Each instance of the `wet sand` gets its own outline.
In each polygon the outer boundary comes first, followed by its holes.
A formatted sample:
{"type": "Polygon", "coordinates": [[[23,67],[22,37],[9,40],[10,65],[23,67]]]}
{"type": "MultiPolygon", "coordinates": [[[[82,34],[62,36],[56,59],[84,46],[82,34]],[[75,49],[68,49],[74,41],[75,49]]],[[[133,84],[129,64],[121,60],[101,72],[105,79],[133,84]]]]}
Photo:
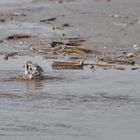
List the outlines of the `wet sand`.
{"type": "MultiPolygon", "coordinates": [[[[87,40],[82,44],[82,48],[97,49],[105,55],[117,55],[134,49],[132,45],[136,43],[139,44],[139,38],[140,26],[138,22],[140,9],[140,4],[139,0],[129,1],[131,0],[112,0],[109,2],[105,0],[69,0],[63,1],[51,0],[24,0],[20,2],[16,0],[8,1],[0,1],[0,19],[6,20],[0,23],[0,53],[1,51],[0,63],[0,139],[5,140],[25,140],[23,139],[40,140],[50,139],[57,140],[86,140],[109,140],[107,139],[120,140],[139,140],[140,120],[140,97],[139,93],[140,87],[139,69],[132,71],[132,68],[139,67],[139,54],[136,58],[138,62],[135,66],[123,65],[125,71],[117,70],[112,67],[106,70],[101,67],[96,67],[94,72],[89,65],[80,70],[62,70],[52,69],[52,62],[58,60],[66,60],[71,56],[62,54],[56,55],[49,55],[50,59],[45,59],[46,55],[45,51],[49,48],[50,42],[55,40],[60,42],[63,38],[76,37],[83,37],[87,40]],[[50,78],[46,80],[36,81],[33,80],[29,81],[12,79],[17,73],[23,71],[23,65],[27,60],[31,60],[41,65],[45,72],[50,78]],[[56,20],[51,22],[56,25],[69,24],[70,26],[63,29],[54,29],[45,22],[40,22],[40,20],[53,16],[57,16],[56,20]],[[30,34],[32,38],[22,39],[15,39],[9,40],[5,38],[16,33],[23,33],[30,34]],[[12,52],[16,52],[15,56],[10,56],[8,60],[3,60],[3,54],[12,52]],[[115,25],[112,23],[122,23],[127,24],[127,27],[115,25]],[[26,14],[15,16],[8,14],[13,12],[26,14]],[[111,17],[115,14],[123,16],[118,18],[111,17]]],[[[86,63],[96,63],[96,58],[92,56],[77,56],[86,63]]]]}

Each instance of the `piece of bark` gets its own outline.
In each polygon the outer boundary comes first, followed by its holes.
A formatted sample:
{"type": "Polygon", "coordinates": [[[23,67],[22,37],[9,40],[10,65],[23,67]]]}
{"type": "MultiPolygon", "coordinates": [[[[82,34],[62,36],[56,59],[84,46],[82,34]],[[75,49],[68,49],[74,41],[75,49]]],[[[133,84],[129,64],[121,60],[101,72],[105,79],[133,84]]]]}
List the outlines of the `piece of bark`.
{"type": "Polygon", "coordinates": [[[111,64],[115,64],[126,65],[134,65],[135,63],[135,61],[131,59],[129,59],[124,57],[120,59],[116,58],[106,57],[102,58],[98,58],[99,61],[106,62],[111,64]]]}
{"type": "Polygon", "coordinates": [[[10,16],[26,16],[28,15],[18,12],[12,12],[14,13],[9,13],[10,16]]]}
{"type": "Polygon", "coordinates": [[[8,40],[14,39],[18,39],[31,38],[31,35],[22,33],[20,34],[14,34],[7,37],[8,40]]]}
{"type": "Polygon", "coordinates": [[[61,25],[64,27],[69,27],[70,25],[71,24],[65,23],[61,25]]]}
{"type": "Polygon", "coordinates": [[[78,46],[82,45],[82,43],[86,41],[84,38],[79,38],[71,39],[73,38],[68,38],[68,41],[65,42],[65,45],[72,46],[78,46]]]}
{"type": "Polygon", "coordinates": [[[135,68],[131,68],[131,70],[136,70],[140,69],[140,67],[133,67],[135,68]]]}
{"type": "Polygon", "coordinates": [[[101,53],[95,50],[87,49],[79,47],[65,47],[63,50],[64,53],[68,54],[72,54],[85,55],[97,55],[101,54],[101,53]]]}
{"type": "Polygon", "coordinates": [[[65,40],[85,40],[85,38],[83,37],[67,37],[69,38],[65,38],[65,40]]]}
{"type": "Polygon", "coordinates": [[[129,52],[131,53],[127,53],[126,56],[126,57],[130,58],[128,57],[134,57],[135,56],[134,52],[129,52]]]}
{"type": "Polygon", "coordinates": [[[64,30],[64,27],[61,25],[52,25],[52,30],[64,30]]]}
{"type": "Polygon", "coordinates": [[[45,19],[41,19],[40,22],[45,22],[52,21],[56,20],[57,17],[55,15],[54,17],[50,17],[45,19]]]}
{"type": "Polygon", "coordinates": [[[0,22],[5,22],[7,20],[3,19],[0,19],[0,22]]]}
{"type": "Polygon", "coordinates": [[[79,46],[83,44],[81,43],[85,41],[77,40],[71,40],[67,42],[66,41],[65,45],[70,46],[79,46]]]}
{"type": "Polygon", "coordinates": [[[108,63],[114,63],[124,65],[134,65],[135,63],[135,61],[133,60],[113,60],[108,63]]]}
{"type": "Polygon", "coordinates": [[[55,69],[83,69],[83,61],[56,61],[52,63],[52,68],[55,69]]]}
{"type": "Polygon", "coordinates": [[[138,56],[140,55],[140,49],[135,49],[135,50],[131,52],[127,52],[126,55],[127,58],[138,56]]]}
{"type": "Polygon", "coordinates": [[[8,12],[6,13],[0,13],[0,16],[5,16],[9,17],[16,16],[28,16],[26,14],[19,12],[8,12]]]}

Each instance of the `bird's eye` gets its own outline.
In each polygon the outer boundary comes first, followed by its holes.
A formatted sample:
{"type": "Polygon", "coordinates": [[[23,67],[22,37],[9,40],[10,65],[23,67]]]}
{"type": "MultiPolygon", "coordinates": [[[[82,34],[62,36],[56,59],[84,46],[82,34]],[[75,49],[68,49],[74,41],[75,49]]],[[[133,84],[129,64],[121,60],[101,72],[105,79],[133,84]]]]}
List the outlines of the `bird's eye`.
{"type": "Polygon", "coordinates": [[[30,66],[30,71],[32,71],[32,68],[30,66]]]}

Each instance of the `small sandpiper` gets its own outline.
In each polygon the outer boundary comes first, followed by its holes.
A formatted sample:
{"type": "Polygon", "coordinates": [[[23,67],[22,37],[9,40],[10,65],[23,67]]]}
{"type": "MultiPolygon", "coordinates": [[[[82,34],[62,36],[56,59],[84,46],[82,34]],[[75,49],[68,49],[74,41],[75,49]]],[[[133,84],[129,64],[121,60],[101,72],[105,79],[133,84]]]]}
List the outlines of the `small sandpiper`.
{"type": "Polygon", "coordinates": [[[39,64],[34,63],[31,61],[27,61],[25,65],[24,66],[25,69],[24,72],[21,73],[17,75],[17,79],[29,80],[36,79],[44,79],[45,77],[45,73],[43,69],[42,70],[41,66],[37,65],[39,64]]]}

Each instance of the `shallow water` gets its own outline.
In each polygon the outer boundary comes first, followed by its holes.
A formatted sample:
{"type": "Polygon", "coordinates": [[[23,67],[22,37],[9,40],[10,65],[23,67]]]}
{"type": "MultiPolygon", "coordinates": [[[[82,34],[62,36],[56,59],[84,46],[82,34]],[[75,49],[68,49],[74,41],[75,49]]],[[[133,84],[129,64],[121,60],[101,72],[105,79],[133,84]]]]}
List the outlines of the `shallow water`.
{"type": "Polygon", "coordinates": [[[20,2],[17,0],[3,0],[5,1],[1,0],[0,0],[0,4],[8,4],[20,2]]]}
{"type": "MultiPolygon", "coordinates": [[[[139,70],[132,71],[130,66],[126,66],[126,71],[119,71],[114,69],[104,70],[97,68],[94,72],[88,67],[86,67],[82,70],[53,70],[51,67],[52,60],[43,59],[41,57],[17,56],[13,60],[11,58],[7,61],[0,59],[0,140],[56,140],[130,140],[140,140],[140,131],[140,85],[139,70]],[[18,72],[23,71],[23,67],[22,67],[27,60],[32,60],[42,66],[48,76],[48,80],[36,81],[23,81],[12,79],[18,72]]],[[[55,0],[47,2],[47,0],[20,0],[0,0],[0,12],[2,13],[17,12],[27,14],[28,15],[23,17],[17,16],[10,20],[10,17],[3,17],[6,21],[0,23],[0,31],[1,29],[0,39],[2,40],[11,34],[20,33],[22,32],[33,35],[37,35],[37,39],[12,41],[1,42],[0,51],[3,52],[19,52],[27,55],[25,51],[31,44],[35,44],[35,48],[38,44],[39,39],[52,37],[56,34],[61,34],[62,32],[53,31],[44,23],[39,23],[40,19],[64,14],[64,17],[57,18],[56,24],[67,23],[73,26],[63,31],[69,36],[77,36],[78,35],[90,37],[87,44],[89,44],[83,47],[91,47],[97,45],[101,50],[111,52],[111,50],[121,50],[126,51],[128,46],[130,46],[134,43],[139,43],[139,25],[134,22],[135,20],[139,19],[139,0],[129,1],[131,0],[113,0],[110,2],[106,2],[106,0],[77,0],[74,2],[60,4],[55,0]],[[128,29],[119,29],[113,26],[113,22],[120,22],[133,23],[128,29]],[[111,14],[117,14],[130,17],[125,19],[122,18],[114,19],[107,17],[111,14]]],[[[29,50],[28,55],[32,54],[29,50]]]]}
{"type": "Polygon", "coordinates": [[[83,70],[52,70],[51,67],[52,60],[47,60],[40,57],[28,57],[21,56],[16,59],[11,59],[7,61],[0,60],[0,64],[1,68],[0,73],[0,115],[1,113],[0,122],[0,139],[8,139],[12,140],[25,139],[31,139],[35,140],[40,139],[66,139],[70,140],[75,139],[77,140],[86,139],[90,140],[95,139],[100,140],[112,139],[116,140],[121,139],[125,139],[129,140],[133,139],[138,140],[140,135],[139,136],[140,124],[139,126],[140,118],[140,104],[139,85],[140,81],[139,74],[139,70],[131,71],[130,67],[126,67],[126,71],[110,70],[104,70],[97,68],[94,72],[86,66],[83,70]],[[24,65],[25,61],[30,59],[40,64],[43,68],[48,76],[53,78],[47,80],[37,81],[25,81],[11,80],[11,78],[19,72],[23,70],[22,66],[24,65]]]}

